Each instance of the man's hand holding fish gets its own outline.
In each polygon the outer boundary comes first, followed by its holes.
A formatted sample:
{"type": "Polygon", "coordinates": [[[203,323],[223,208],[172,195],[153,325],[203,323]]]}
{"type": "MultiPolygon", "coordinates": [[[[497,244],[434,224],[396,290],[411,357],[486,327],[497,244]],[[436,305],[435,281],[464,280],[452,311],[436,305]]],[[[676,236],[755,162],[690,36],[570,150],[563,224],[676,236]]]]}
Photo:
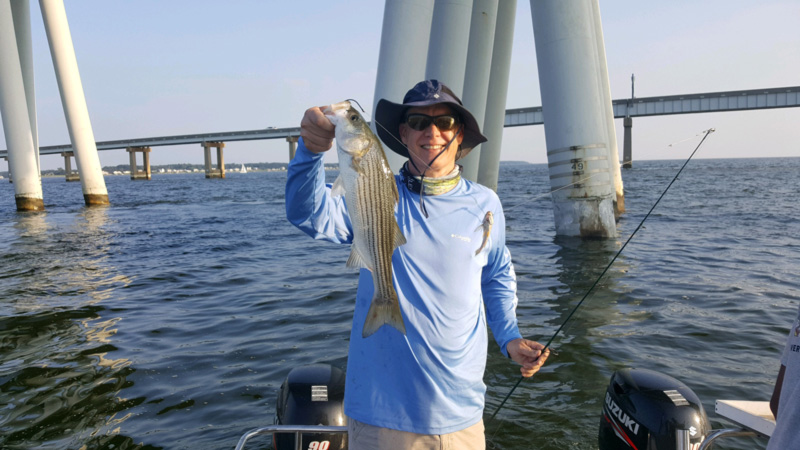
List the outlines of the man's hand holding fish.
{"type": "Polygon", "coordinates": [[[326,117],[322,111],[322,107],[312,107],[306,111],[301,122],[301,136],[307,149],[315,153],[320,153],[331,149],[335,134],[335,128],[332,122],[326,117]]]}

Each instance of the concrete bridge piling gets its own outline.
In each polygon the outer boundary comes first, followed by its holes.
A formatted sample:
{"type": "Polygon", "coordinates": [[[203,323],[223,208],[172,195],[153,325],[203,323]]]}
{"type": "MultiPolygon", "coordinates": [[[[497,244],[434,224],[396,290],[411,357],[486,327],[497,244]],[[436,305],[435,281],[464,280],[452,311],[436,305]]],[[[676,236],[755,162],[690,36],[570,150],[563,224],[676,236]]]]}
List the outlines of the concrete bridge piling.
{"type": "Polygon", "coordinates": [[[87,107],[63,0],[40,0],[40,5],[63,107],[79,173],[86,206],[101,205],[109,205],[109,200],[87,107]]]}
{"type": "Polygon", "coordinates": [[[299,136],[289,136],[285,138],[287,139],[286,140],[289,144],[289,161],[293,160],[294,157],[296,152],[298,140],[299,140],[299,136]]]}
{"type": "Polygon", "coordinates": [[[202,145],[204,149],[205,173],[205,178],[225,178],[224,158],[223,151],[225,144],[224,142],[203,142],[202,145]],[[217,168],[213,168],[211,154],[211,149],[212,147],[216,148],[217,160],[217,168]]]}
{"type": "Polygon", "coordinates": [[[623,145],[623,159],[622,168],[628,169],[632,168],[632,118],[629,116],[623,119],[624,134],[623,145]]]}
{"type": "Polygon", "coordinates": [[[70,152],[62,152],[61,154],[64,158],[65,181],[69,182],[76,181],[80,181],[80,175],[77,171],[73,171],[71,161],[74,156],[74,152],[68,151],[70,152]]]}
{"type": "Polygon", "coordinates": [[[131,180],[151,180],[151,173],[150,158],[149,156],[151,149],[150,147],[127,147],[126,150],[129,154],[130,164],[130,174],[131,180]],[[139,171],[137,163],[136,153],[142,153],[143,157],[143,170],[139,171]]]}
{"type": "Polygon", "coordinates": [[[617,190],[615,186],[615,171],[619,168],[616,148],[616,139],[610,135],[615,132],[608,122],[613,120],[610,98],[607,94],[608,82],[604,53],[598,49],[602,45],[597,0],[583,0],[571,2],[552,2],[545,0],[531,0],[531,6],[544,120],[549,172],[553,196],[556,233],[563,236],[579,236],[585,238],[613,238],[617,236],[616,223],[617,190]]]}
{"type": "Polygon", "coordinates": [[[0,0],[0,107],[8,150],[9,173],[13,173],[15,190],[15,203],[18,211],[36,211],[44,209],[41,181],[29,116],[22,71],[10,0],[0,0]]]}

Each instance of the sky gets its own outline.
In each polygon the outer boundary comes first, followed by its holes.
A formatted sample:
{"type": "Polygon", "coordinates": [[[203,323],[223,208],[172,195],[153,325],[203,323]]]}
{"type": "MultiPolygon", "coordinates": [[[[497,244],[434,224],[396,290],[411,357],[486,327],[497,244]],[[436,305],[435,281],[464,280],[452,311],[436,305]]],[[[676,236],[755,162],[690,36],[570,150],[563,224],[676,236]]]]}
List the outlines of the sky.
{"type": "MultiPolygon", "coordinates": [[[[66,10],[92,125],[95,141],[298,126],[306,108],[352,98],[372,106],[385,2],[381,0],[233,1],[186,0],[121,2],[65,0],[66,10]]],[[[612,99],[628,98],[632,74],[636,74],[636,97],[644,97],[796,86],[800,83],[800,1],[722,0],[671,0],[667,2],[643,2],[639,0],[600,0],[612,99]]],[[[709,113],[633,119],[633,160],[685,159],[699,140],[685,140],[712,126],[718,131],[706,141],[696,158],[800,156],[800,107],[770,110],[709,113]]],[[[32,37],[40,146],[68,144],[69,137],[38,3],[31,0],[32,37]]],[[[518,0],[507,108],[541,106],[530,5],[528,1],[518,0]]],[[[501,160],[547,163],[544,127],[540,125],[505,129],[501,160]]],[[[225,163],[288,162],[288,144],[282,140],[226,143],[225,163]]],[[[204,162],[201,145],[152,148],[151,165],[204,162]]],[[[128,164],[128,154],[123,150],[99,151],[102,166],[128,164]]],[[[63,168],[63,158],[57,155],[42,155],[41,169],[63,168]]],[[[621,155],[622,119],[615,120],[621,155]]],[[[4,134],[0,132],[0,148],[6,149],[4,134]]],[[[7,170],[7,163],[0,160],[0,170],[7,170]]],[[[329,152],[330,162],[335,162],[335,152],[329,152]]]]}

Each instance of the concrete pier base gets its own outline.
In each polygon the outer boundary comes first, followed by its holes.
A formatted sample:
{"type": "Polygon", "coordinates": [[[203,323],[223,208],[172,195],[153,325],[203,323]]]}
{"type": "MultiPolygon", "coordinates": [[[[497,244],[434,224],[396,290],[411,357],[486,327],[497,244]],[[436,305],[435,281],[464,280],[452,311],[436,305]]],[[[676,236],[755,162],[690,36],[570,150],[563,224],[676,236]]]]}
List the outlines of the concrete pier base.
{"type": "Polygon", "coordinates": [[[627,169],[632,168],[632,117],[626,117],[623,119],[624,131],[623,156],[623,162],[622,167],[627,169]]]}
{"type": "Polygon", "coordinates": [[[131,180],[151,180],[151,170],[149,154],[152,148],[148,147],[127,147],[126,150],[129,154],[130,164],[130,172],[131,180]],[[143,170],[139,171],[136,160],[136,153],[143,153],[143,170]]]}
{"type": "Polygon", "coordinates": [[[289,144],[289,161],[293,160],[294,157],[296,153],[297,145],[299,138],[299,136],[289,136],[285,139],[289,144]]]}
{"type": "Polygon", "coordinates": [[[61,155],[64,159],[65,181],[70,182],[76,181],[80,181],[80,175],[77,171],[73,171],[71,161],[74,156],[74,152],[62,152],[61,155]]]}
{"type": "Polygon", "coordinates": [[[15,199],[17,211],[41,211],[45,210],[42,198],[30,197],[25,197],[16,195],[15,199]]]}
{"type": "Polygon", "coordinates": [[[203,142],[202,145],[204,149],[205,171],[205,178],[225,178],[225,174],[223,149],[225,146],[224,142],[203,142]],[[217,168],[213,168],[211,154],[211,149],[212,147],[216,148],[217,158],[217,168]]]}
{"type": "Polygon", "coordinates": [[[563,236],[579,236],[585,238],[612,238],[616,236],[616,218],[614,206],[615,195],[613,191],[612,178],[606,143],[595,144],[577,145],[548,151],[548,165],[554,205],[554,215],[557,234],[563,236]]]}
{"type": "MultiPolygon", "coordinates": [[[[564,195],[562,201],[554,201],[554,215],[561,221],[557,223],[558,235],[577,236],[590,239],[604,239],[616,237],[608,230],[615,230],[615,220],[613,199],[609,197],[577,198],[564,195]]],[[[554,198],[559,196],[554,193],[554,198]]]]}
{"type": "Polygon", "coordinates": [[[107,194],[85,194],[83,195],[85,202],[85,206],[106,206],[110,205],[109,199],[107,194]]]}

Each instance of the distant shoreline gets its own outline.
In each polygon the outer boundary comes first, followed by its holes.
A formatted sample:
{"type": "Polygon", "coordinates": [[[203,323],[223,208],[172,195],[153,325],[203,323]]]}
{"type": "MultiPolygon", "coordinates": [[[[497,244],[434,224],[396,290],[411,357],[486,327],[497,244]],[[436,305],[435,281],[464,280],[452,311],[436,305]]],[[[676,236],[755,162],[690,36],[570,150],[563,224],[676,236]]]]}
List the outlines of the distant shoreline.
{"type": "MultiPolygon", "coordinates": [[[[151,166],[151,174],[157,175],[168,174],[204,173],[206,167],[202,164],[170,164],[166,165],[151,166]]],[[[289,163],[255,163],[249,164],[245,163],[248,172],[279,171],[286,171],[289,163]]],[[[130,175],[128,164],[113,166],[106,166],[102,168],[104,175],[130,175]]],[[[800,156],[771,156],[769,157],[727,158],[707,158],[697,157],[698,160],[709,159],[765,159],[800,158],[800,156]]],[[[41,177],[65,177],[63,168],[53,170],[51,169],[42,171],[41,177]]],[[[500,166],[521,165],[547,165],[547,163],[533,163],[515,160],[500,161],[500,166]]],[[[239,173],[242,163],[226,163],[226,173],[239,173]]],[[[674,159],[651,159],[635,160],[634,164],[638,163],[682,160],[679,158],[674,159]]],[[[325,163],[326,170],[338,170],[338,163],[325,163]]],[[[0,179],[9,179],[8,171],[0,172],[0,179]]]]}

